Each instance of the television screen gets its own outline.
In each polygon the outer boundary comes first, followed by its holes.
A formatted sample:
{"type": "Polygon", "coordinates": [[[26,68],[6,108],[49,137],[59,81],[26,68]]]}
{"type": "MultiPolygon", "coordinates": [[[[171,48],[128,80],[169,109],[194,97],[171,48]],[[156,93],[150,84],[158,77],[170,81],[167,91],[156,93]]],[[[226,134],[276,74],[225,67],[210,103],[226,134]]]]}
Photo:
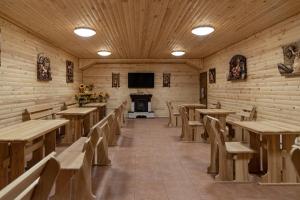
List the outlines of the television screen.
{"type": "Polygon", "coordinates": [[[128,88],[154,88],[154,73],[128,73],[128,88]]]}

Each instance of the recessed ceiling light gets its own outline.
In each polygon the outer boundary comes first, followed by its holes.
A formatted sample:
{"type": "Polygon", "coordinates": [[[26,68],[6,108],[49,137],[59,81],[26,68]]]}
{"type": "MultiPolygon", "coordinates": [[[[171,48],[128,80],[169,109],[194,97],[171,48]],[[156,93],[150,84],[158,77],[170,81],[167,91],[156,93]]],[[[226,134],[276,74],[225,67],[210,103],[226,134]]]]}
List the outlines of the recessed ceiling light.
{"type": "Polygon", "coordinates": [[[90,37],[96,34],[96,31],[94,29],[86,27],[77,27],[79,28],[75,28],[74,31],[75,34],[82,37],[90,37]]]}
{"type": "Polygon", "coordinates": [[[213,27],[209,26],[200,26],[198,27],[197,27],[193,29],[192,28],[192,33],[199,36],[203,36],[208,35],[213,32],[214,32],[215,29],[213,27]]]}
{"type": "Polygon", "coordinates": [[[97,55],[103,56],[107,56],[111,55],[111,52],[110,51],[102,50],[97,52],[99,54],[97,55]]]}
{"type": "Polygon", "coordinates": [[[173,51],[171,54],[174,56],[182,56],[186,53],[183,51],[173,51]]]}

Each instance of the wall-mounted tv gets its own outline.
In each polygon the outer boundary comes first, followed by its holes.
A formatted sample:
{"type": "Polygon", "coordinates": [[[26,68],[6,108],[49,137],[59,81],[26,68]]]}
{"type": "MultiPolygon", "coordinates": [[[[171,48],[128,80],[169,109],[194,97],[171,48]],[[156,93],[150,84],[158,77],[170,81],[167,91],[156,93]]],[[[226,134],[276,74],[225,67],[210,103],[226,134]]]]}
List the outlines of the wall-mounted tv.
{"type": "Polygon", "coordinates": [[[154,88],[154,73],[128,73],[128,88],[154,88]]]}

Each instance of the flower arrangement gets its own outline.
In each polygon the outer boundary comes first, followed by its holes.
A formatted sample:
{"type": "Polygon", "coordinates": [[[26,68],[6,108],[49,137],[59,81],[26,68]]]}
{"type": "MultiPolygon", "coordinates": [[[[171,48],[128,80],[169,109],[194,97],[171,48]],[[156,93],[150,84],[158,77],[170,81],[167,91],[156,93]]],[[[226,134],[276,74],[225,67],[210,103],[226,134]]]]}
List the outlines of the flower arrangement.
{"type": "Polygon", "coordinates": [[[110,95],[106,92],[100,92],[99,95],[99,101],[102,102],[107,102],[108,98],[109,100],[110,95]]]}

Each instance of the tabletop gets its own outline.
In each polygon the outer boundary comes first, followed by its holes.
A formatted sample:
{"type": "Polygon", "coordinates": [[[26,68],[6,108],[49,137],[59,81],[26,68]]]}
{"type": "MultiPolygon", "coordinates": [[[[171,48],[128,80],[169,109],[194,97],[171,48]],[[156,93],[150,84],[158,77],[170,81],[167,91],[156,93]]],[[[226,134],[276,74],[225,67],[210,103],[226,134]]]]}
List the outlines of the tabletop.
{"type": "Polygon", "coordinates": [[[207,106],[205,104],[193,103],[184,103],[186,104],[181,104],[178,106],[182,106],[190,108],[195,108],[196,107],[200,108],[204,108],[207,106]]]}
{"type": "Polygon", "coordinates": [[[237,112],[233,111],[224,109],[196,109],[196,112],[198,112],[202,114],[209,115],[222,115],[226,114],[226,115],[230,114],[234,114],[237,112]]]}
{"type": "Polygon", "coordinates": [[[60,115],[86,115],[96,110],[98,108],[92,107],[94,108],[87,108],[77,107],[73,107],[75,108],[70,108],[66,110],[61,111],[55,114],[60,115]]]}
{"type": "Polygon", "coordinates": [[[84,104],[83,107],[101,107],[106,106],[106,103],[87,103],[89,104],[84,104]]]}
{"type": "Polygon", "coordinates": [[[57,119],[59,120],[31,120],[14,125],[10,126],[0,129],[0,141],[3,142],[24,141],[30,141],[57,129],[58,128],[65,125],[65,124],[69,123],[69,120],[61,119],[57,119]]]}
{"type": "Polygon", "coordinates": [[[248,130],[256,133],[269,135],[276,134],[300,134],[300,126],[288,124],[289,123],[275,121],[267,120],[263,120],[259,121],[232,121],[231,123],[234,125],[242,127],[248,129],[248,130]]]}

